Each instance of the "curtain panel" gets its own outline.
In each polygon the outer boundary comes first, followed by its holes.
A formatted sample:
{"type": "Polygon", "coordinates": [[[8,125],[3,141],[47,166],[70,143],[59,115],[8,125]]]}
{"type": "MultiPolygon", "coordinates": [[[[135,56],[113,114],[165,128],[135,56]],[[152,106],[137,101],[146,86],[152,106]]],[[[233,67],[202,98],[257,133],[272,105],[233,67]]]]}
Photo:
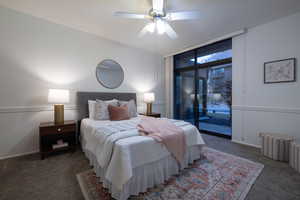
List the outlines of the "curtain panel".
{"type": "Polygon", "coordinates": [[[173,112],[173,100],[174,82],[174,65],[173,56],[167,56],[169,57],[165,57],[165,90],[166,108],[166,117],[168,118],[172,118],[174,117],[173,112]]]}

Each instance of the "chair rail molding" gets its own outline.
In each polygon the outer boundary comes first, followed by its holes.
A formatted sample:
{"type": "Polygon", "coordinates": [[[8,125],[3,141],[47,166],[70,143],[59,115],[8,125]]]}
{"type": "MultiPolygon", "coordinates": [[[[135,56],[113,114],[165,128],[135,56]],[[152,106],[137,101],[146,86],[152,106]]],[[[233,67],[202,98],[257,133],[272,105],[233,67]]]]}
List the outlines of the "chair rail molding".
{"type": "Polygon", "coordinates": [[[300,110],[299,108],[285,107],[276,107],[258,106],[249,106],[237,105],[233,105],[232,108],[232,110],[243,111],[251,111],[264,112],[268,112],[285,113],[296,114],[300,115],[300,110]]]}
{"type": "MultiPolygon", "coordinates": [[[[0,114],[3,113],[16,113],[33,112],[52,111],[54,110],[53,106],[43,105],[39,105],[41,106],[16,106],[0,107],[0,114]]],[[[65,105],[65,110],[77,110],[77,106],[75,105],[65,105]]]]}
{"type": "MultiPolygon", "coordinates": [[[[0,107],[0,114],[5,113],[17,113],[34,112],[52,111],[54,110],[53,106],[45,105],[41,105],[37,106],[14,106],[0,107]]],[[[65,110],[78,110],[77,105],[66,105],[64,106],[65,110]]],[[[164,106],[165,104],[165,102],[163,101],[160,101],[156,102],[152,105],[160,106],[164,106]]]]}

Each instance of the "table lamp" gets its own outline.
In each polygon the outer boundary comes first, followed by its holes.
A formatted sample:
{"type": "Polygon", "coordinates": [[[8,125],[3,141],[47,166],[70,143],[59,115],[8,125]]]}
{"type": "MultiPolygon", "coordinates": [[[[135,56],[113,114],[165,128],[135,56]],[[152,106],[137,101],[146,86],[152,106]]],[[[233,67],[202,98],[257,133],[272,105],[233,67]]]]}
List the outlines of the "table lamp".
{"type": "Polygon", "coordinates": [[[151,114],[152,112],[152,104],[155,100],[155,94],[153,93],[144,93],[144,102],[147,103],[147,109],[146,114],[151,114]]]}
{"type": "Polygon", "coordinates": [[[49,89],[48,96],[48,102],[54,104],[54,120],[55,124],[63,124],[64,122],[64,103],[68,103],[70,99],[69,90],[57,89],[49,89]]]}

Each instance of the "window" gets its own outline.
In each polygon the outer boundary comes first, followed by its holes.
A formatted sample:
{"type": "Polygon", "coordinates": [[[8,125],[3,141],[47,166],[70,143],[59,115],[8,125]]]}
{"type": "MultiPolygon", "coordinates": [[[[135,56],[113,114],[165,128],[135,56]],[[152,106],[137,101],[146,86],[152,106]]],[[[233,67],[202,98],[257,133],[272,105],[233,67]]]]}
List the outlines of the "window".
{"type": "Polygon", "coordinates": [[[175,64],[174,68],[176,69],[180,69],[188,67],[193,67],[195,63],[195,58],[194,60],[195,54],[195,52],[193,51],[188,51],[190,52],[183,53],[174,57],[174,66],[175,64]]]}
{"type": "MultiPolygon", "coordinates": [[[[230,49],[231,50],[226,50],[221,52],[213,53],[208,55],[197,57],[197,64],[202,64],[215,61],[224,59],[231,58],[232,56],[232,50],[230,49]]],[[[195,60],[196,59],[192,58],[191,61],[194,62],[195,60]]]]}

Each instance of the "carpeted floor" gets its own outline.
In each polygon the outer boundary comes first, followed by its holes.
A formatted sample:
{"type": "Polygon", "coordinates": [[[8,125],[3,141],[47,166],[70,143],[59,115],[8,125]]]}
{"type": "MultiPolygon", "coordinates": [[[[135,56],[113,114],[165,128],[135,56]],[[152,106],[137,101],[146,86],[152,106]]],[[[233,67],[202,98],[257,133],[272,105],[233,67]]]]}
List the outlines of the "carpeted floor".
{"type": "MultiPolygon", "coordinates": [[[[9,159],[0,161],[0,200],[35,200],[37,199],[46,200],[54,199],[57,200],[84,200],[75,175],[90,169],[88,162],[83,153],[78,150],[74,153],[67,153],[50,157],[41,161],[38,154],[9,159]]],[[[264,164],[264,168],[261,174],[256,181],[247,196],[245,200],[300,200],[300,174],[297,173],[285,163],[277,162],[261,156],[258,149],[233,143],[225,139],[207,135],[203,135],[204,139],[209,147],[254,161],[264,164]]]]}

